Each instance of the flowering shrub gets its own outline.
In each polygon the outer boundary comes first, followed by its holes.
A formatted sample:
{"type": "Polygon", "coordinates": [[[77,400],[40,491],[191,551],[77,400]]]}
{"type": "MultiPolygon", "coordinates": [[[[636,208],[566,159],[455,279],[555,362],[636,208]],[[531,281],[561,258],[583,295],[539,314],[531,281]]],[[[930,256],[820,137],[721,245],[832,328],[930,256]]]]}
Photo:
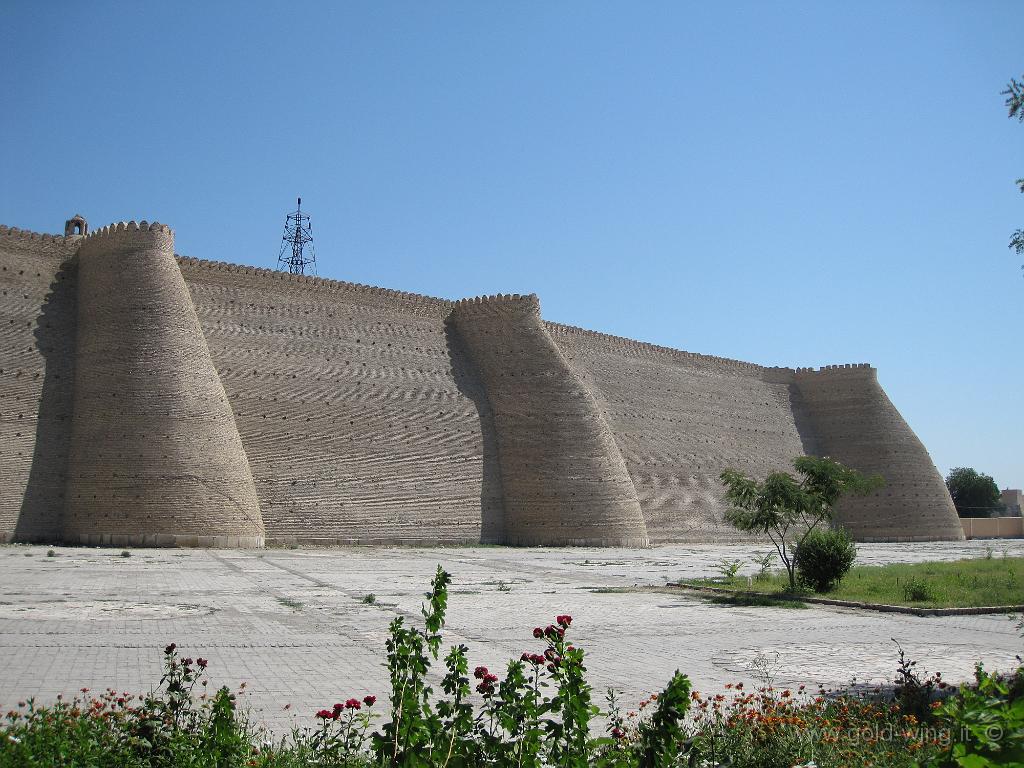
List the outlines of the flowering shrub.
{"type": "Polygon", "coordinates": [[[503,679],[482,665],[473,670],[474,688],[484,701],[478,712],[469,700],[471,692],[467,646],[453,646],[444,658],[446,672],[440,686],[446,697],[435,701],[433,689],[424,681],[433,661],[439,658],[450,576],[439,566],[423,609],[424,629],[406,627],[401,617],[392,622],[387,647],[391,687],[392,719],[371,737],[373,752],[379,764],[391,766],[447,765],[571,766],[586,766],[594,750],[604,742],[590,737],[590,720],[600,711],[591,701],[591,687],[585,680],[584,652],[565,639],[573,617],[559,614],[552,624],[534,629],[532,635],[542,645],[508,662],[503,679]]]}
{"type": "Polygon", "coordinates": [[[959,738],[947,745],[940,758],[930,764],[936,766],[962,766],[966,768],[987,768],[991,766],[1024,766],[1024,668],[1018,669],[1015,674],[1006,676],[990,674],[979,663],[975,672],[975,685],[961,687],[957,695],[934,705],[936,721],[949,731],[958,734],[959,738]]]}

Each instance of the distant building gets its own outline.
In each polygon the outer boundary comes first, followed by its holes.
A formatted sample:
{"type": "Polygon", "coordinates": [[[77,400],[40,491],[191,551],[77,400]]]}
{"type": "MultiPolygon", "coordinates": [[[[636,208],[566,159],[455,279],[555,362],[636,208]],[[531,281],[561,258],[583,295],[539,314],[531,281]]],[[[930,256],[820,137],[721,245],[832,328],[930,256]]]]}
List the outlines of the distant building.
{"type": "Polygon", "coordinates": [[[1001,492],[1001,500],[1007,509],[1002,514],[1009,517],[1022,517],[1022,506],[1024,506],[1024,492],[1020,489],[1006,489],[1001,492]]]}

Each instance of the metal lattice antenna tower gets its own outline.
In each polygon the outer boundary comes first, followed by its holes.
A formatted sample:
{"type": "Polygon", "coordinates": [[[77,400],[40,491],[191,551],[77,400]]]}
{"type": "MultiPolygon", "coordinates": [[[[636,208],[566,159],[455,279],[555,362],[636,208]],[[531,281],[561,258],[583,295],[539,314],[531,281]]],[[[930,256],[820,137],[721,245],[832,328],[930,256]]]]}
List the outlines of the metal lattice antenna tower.
{"type": "Polygon", "coordinates": [[[282,270],[286,269],[293,274],[305,274],[308,265],[310,274],[316,274],[314,249],[310,217],[301,211],[301,198],[297,198],[297,210],[287,215],[282,242],[278,258],[278,268],[282,270]]]}

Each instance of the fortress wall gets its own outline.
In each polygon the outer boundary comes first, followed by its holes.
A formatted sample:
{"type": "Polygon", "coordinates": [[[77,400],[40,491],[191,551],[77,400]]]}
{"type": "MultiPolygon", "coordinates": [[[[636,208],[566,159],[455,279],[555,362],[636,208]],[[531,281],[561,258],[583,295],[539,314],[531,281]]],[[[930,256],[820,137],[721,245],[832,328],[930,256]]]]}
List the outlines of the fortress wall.
{"type": "Polygon", "coordinates": [[[633,544],[740,539],[723,521],[722,469],[733,467],[758,476],[789,467],[792,457],[805,453],[832,456],[851,467],[885,476],[888,485],[873,497],[844,501],[838,518],[860,540],[961,538],[963,534],[944,484],[924,448],[878,385],[873,368],[835,365],[820,371],[773,368],[699,355],[541,321],[536,297],[500,297],[458,302],[253,268],[173,257],[173,237],[167,227],[130,224],[108,228],[89,237],[40,235],[0,226],[0,539],[99,543],[259,545],[265,532],[271,540],[310,542],[501,542],[527,544],[633,544]]]}
{"type": "Polygon", "coordinates": [[[82,543],[223,546],[262,546],[264,531],[254,485],[226,395],[214,367],[186,286],[173,255],[173,233],[163,225],[132,222],[110,226],[86,236],[79,249],[77,336],[73,415],[64,538],[82,543]]]}
{"type": "Polygon", "coordinates": [[[820,441],[820,452],[867,474],[882,474],[887,486],[870,496],[843,500],[837,510],[837,518],[856,539],[864,541],[921,540],[962,540],[963,531],[945,484],[926,450],[878,384],[876,369],[866,365],[830,366],[821,370],[797,369],[795,379],[808,405],[808,412],[820,441]]]}
{"type": "Polygon", "coordinates": [[[57,541],[60,537],[70,419],[74,339],[74,255],[80,238],[46,235],[0,226],[0,543],[16,539],[23,541],[57,541]]]}
{"type": "Polygon", "coordinates": [[[724,490],[718,474],[731,467],[760,477],[777,470],[792,470],[792,458],[816,450],[790,370],[767,368],[731,360],[684,352],[548,322],[547,329],[582,382],[592,392],[610,426],[635,487],[652,543],[742,540],[743,536],[724,522],[724,490]]]}
{"type": "Polygon", "coordinates": [[[515,544],[647,546],[649,539],[634,487],[611,432],[593,395],[575,376],[540,318],[537,296],[497,296],[458,302],[448,319],[466,345],[485,388],[493,412],[505,513],[502,542],[515,544]]]}
{"type": "Polygon", "coordinates": [[[501,516],[501,490],[497,478],[487,401],[474,378],[467,375],[464,354],[446,330],[443,319],[452,306],[449,302],[400,292],[252,268],[181,258],[180,263],[216,366],[227,391],[256,482],[268,539],[282,541],[389,542],[476,542],[489,539],[501,516]]]}

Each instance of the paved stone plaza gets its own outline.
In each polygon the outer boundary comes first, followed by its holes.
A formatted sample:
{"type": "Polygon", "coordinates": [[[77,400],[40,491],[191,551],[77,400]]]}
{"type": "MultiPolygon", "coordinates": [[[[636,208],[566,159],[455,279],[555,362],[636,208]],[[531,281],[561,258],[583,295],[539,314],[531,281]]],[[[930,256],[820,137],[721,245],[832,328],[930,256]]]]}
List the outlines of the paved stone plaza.
{"type": "MultiPolygon", "coordinates": [[[[312,724],[312,712],[339,700],[371,693],[385,700],[387,677],[382,662],[388,623],[398,615],[417,622],[422,594],[439,562],[453,574],[446,640],[469,645],[471,666],[484,664],[499,672],[508,658],[539,648],[530,631],[561,613],[573,614],[572,636],[588,653],[591,682],[600,694],[610,685],[623,690],[626,707],[661,687],[676,667],[688,673],[702,691],[716,691],[729,681],[754,681],[750,664],[760,654],[777,660],[777,680],[783,684],[818,683],[829,685],[890,679],[895,666],[894,637],[924,666],[955,680],[969,676],[976,661],[1006,669],[1024,645],[1005,616],[921,617],[822,607],[797,610],[713,605],[692,597],[668,593],[605,591],[601,588],[662,585],[681,576],[716,575],[715,564],[723,558],[749,558],[765,549],[738,545],[693,545],[638,549],[382,548],[231,550],[134,550],[125,558],[119,549],[57,548],[52,558],[42,546],[0,546],[0,712],[29,696],[48,701],[83,687],[139,692],[158,681],[163,647],[173,640],[185,654],[209,658],[212,684],[246,685],[248,703],[260,719],[280,733],[295,724],[312,724]],[[362,602],[369,592],[377,596],[374,605],[362,602]]],[[[982,557],[990,545],[995,555],[1024,556],[1024,540],[1002,542],[861,544],[859,563],[982,557]]]]}

